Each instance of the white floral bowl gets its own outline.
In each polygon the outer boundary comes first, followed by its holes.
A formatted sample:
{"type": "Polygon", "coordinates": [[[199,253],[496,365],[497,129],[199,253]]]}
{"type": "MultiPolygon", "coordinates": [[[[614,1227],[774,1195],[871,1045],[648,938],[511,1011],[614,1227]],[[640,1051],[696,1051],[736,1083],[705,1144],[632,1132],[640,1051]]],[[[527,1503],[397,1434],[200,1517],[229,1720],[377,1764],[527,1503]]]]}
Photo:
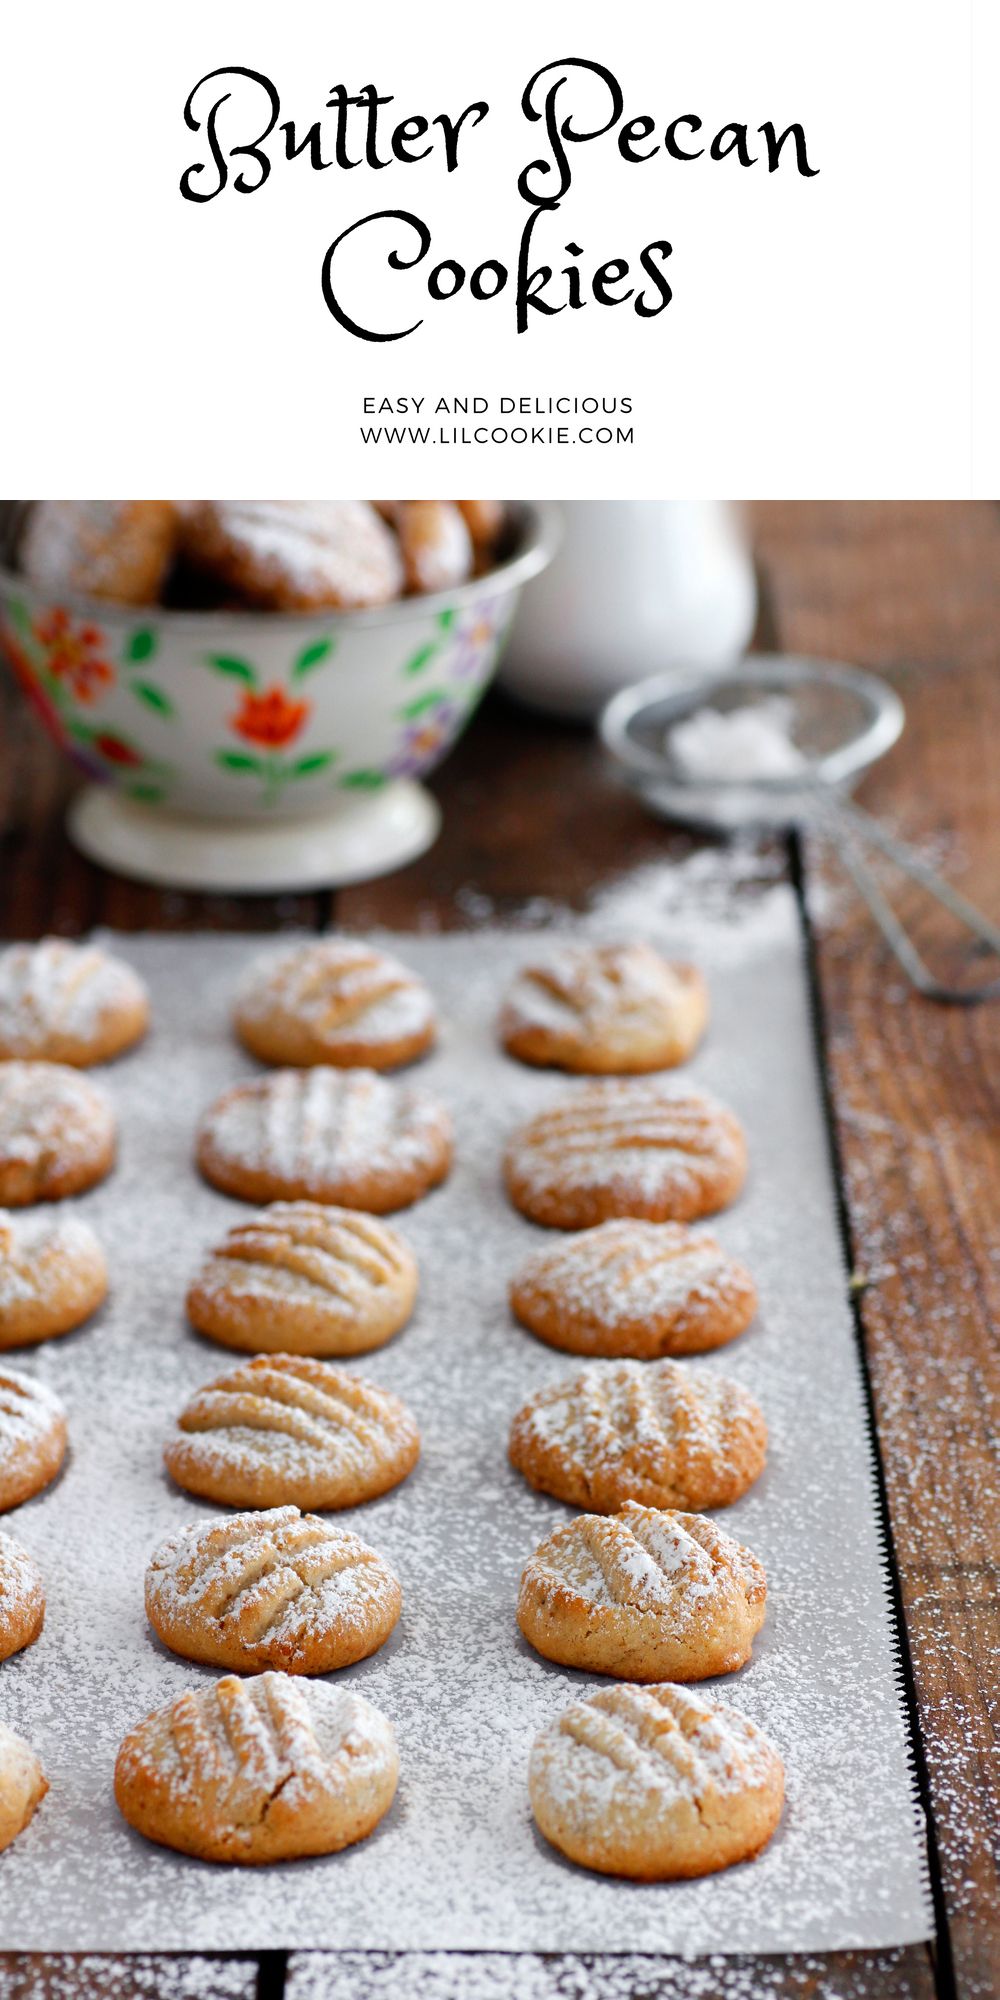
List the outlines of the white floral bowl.
{"type": "MultiPolygon", "coordinates": [[[[192,886],[275,887],[277,881],[353,879],[388,865],[376,834],[391,802],[399,816],[405,794],[397,784],[431,770],[455,741],[494,672],[523,584],[549,561],[559,532],[554,508],[524,504],[516,510],[511,554],[487,574],[447,592],[404,599],[373,611],[303,615],[127,607],[103,601],[43,595],[22,576],[0,568],[0,647],[49,733],[89,778],[113,790],[117,814],[87,792],[70,825],[81,845],[133,873],[178,882],[189,864],[192,886]],[[325,856],[296,868],[277,834],[283,824],[309,821],[369,834],[344,872],[326,840],[325,856]],[[165,830],[186,820],[188,862],[156,860],[165,830]],[[274,830],[274,839],[248,847],[232,838],[238,827],[274,830]],[[118,832],[113,854],[94,831],[113,820],[118,832]]],[[[404,849],[428,844],[414,828],[397,836],[404,849]]]]}

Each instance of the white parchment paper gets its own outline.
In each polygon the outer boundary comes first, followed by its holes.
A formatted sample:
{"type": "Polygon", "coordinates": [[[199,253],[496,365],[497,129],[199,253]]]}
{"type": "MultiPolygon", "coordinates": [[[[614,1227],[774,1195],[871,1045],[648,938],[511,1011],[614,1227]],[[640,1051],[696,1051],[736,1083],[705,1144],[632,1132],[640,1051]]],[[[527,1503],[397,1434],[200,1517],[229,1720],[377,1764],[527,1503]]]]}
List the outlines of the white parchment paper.
{"type": "MultiPolygon", "coordinates": [[[[505,1060],[490,1033],[500,989],[540,938],[499,931],[400,940],[400,951],[433,985],[446,1022],[442,1048],[419,1073],[453,1108],[458,1162],[447,1186],[396,1220],[419,1254],[423,1289],[415,1322],[385,1350],[349,1365],[400,1392],[418,1413],[425,1447],[418,1471],[393,1494],[352,1514],[351,1524],[392,1560],[404,1584],[404,1615],[388,1646],[349,1674],[395,1721],[403,1770],[396,1806],[372,1839],[340,1856],[251,1871],[205,1865],[147,1844],[118,1819],[110,1785],[116,1748],[127,1726],[207,1673],[166,1653],[145,1626],[141,1586],[148,1553],[166,1532],[218,1511],[170,1488],[160,1464],[163,1437],[188,1393],[236,1360],[186,1328],[182,1299],[192,1268],[241,1208],[202,1184],[191,1163],[197,1115],[224,1085],[254,1067],[228,1036],[228,1002],[239,970],[260,939],[155,936],[119,942],[153,988],[155,1028],[144,1048],[102,1073],[121,1117],[121,1159],[114,1177],[80,1203],[109,1249],[114,1295],[98,1319],[75,1336],[6,1358],[55,1387],[70,1409],[71,1457],[57,1486],[3,1521],[39,1560],[49,1608],[42,1640],[0,1667],[0,1716],[36,1746],[52,1788],[31,1826],[0,1859],[0,1949],[119,1951],[319,1947],[455,1951],[762,1952],[902,1944],[930,1934],[921,1825],[913,1804],[872,1489],[872,1466],[838,1236],[794,900],[777,886],[738,923],[689,908],[660,919],[655,895],[643,896],[647,936],[698,956],[713,983],[713,1028],[689,1072],[735,1106],[748,1128],[753,1173],[743,1200],[711,1226],[756,1272],[763,1301],[759,1321],[731,1348],[687,1365],[736,1374],[759,1396],[771,1426],[769,1469],[723,1523],[762,1557],[769,1577],[769,1614],[750,1666],[718,1687],[771,1733],[787,1760],[788,1804],[779,1833],[759,1860],[702,1882],[639,1887],[592,1876],[565,1863],[534,1832],[524,1779],[533,1733],[589,1683],[534,1656],[516,1633],[514,1606],[521,1563],[566,1509],[530,1491],[505,1463],[508,1419],[531,1389],[575,1366],[514,1325],[505,1306],[508,1276],[539,1233],[507,1206],[498,1176],[501,1145],[511,1125],[573,1085],[505,1060]]],[[[621,931],[609,904],[602,926],[621,931]]]]}

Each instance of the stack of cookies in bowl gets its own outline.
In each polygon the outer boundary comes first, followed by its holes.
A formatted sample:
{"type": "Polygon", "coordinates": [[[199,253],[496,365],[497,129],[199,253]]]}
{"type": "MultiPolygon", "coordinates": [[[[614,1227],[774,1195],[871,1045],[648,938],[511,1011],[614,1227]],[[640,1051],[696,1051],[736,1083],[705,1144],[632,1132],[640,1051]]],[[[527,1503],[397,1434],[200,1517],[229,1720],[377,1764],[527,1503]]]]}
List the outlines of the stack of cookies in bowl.
{"type": "MultiPolygon", "coordinates": [[[[391,1723],[351,1685],[351,1667],[383,1645],[397,1620],[407,1572],[335,1518],[406,1480],[420,1452],[417,1424],[403,1400],[368,1378],[363,1360],[404,1328],[418,1292],[416,1260],[392,1218],[447,1177],[454,1147],[448,1113],[428,1088],[390,1073],[432,1047],[438,1024],[428,987],[388,953],[348,939],[322,938],[275,951],[252,963],[232,1001],[234,1033],[265,1068],[206,1108],[195,1136],[196,1165],[213,1185],[248,1207],[189,1276],[187,1311],[197,1329],[229,1350],[229,1362],[179,1408],[163,1455],[175,1485],[220,1510],[160,1542],[147,1563],[144,1606],[153,1632],[177,1654],[221,1673],[128,1729],[118,1757],[114,1791],[125,1818],[149,1839],[209,1859],[255,1863],[331,1851],[365,1837],[389,1809],[399,1770],[391,1723]]],[[[539,1657],[609,1681],[542,1728],[529,1762],[529,1797],[542,1834],[574,1862],[609,1873],[653,1879],[703,1873],[750,1856],[768,1840],[781,1814],[782,1776],[778,1753],[741,1713],[694,1684],[745,1665],[765,1613],[762,1565],[706,1514],[738,1498],[763,1469],[767,1436],[759,1406],[738,1381],[688,1370],[687,1356],[733,1340],[754,1316],[752,1277],[696,1224],[737,1196],[747,1164],[741,1127],[720,1103],[659,1073],[692,1053],[705,1023],[706,997],[699,977],[642,947],[581,944],[548,955],[517,978],[500,1014],[500,1038],[511,1060],[576,1072],[567,1094],[510,1136],[502,1171],[513,1207],[548,1232],[509,1273],[514,1314],[531,1335],[575,1358],[567,1374],[512,1411],[509,1457],[528,1485],[578,1511],[524,1553],[517,1623],[539,1657]]],[[[5,1072],[51,1059],[37,1040],[0,1063],[0,1166],[20,1114],[4,1110],[5,1072]]],[[[31,1284],[25,1219],[12,1212],[7,1225],[31,1284]]],[[[0,1468],[13,1429],[0,1410],[0,1468]]],[[[78,1109],[61,1118],[66,1131],[86,1123],[78,1109]]]]}

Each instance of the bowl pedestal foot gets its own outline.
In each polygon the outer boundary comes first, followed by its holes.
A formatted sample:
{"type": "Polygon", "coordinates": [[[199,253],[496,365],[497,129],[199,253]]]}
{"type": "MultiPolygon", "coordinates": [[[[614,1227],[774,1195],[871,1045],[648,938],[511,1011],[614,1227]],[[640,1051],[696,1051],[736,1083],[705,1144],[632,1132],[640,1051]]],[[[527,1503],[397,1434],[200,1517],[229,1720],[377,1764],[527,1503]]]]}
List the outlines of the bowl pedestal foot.
{"type": "Polygon", "coordinates": [[[134,802],[103,786],[87,786],[72,800],[67,818],[70,838],[87,857],[126,876],[182,890],[272,893],[345,885],[383,875],[416,858],[432,844],[440,828],[441,812],[432,797],[414,780],[400,778],[369,792],[338,796],[336,804],[310,817],[266,823],[185,814],[134,802]]]}

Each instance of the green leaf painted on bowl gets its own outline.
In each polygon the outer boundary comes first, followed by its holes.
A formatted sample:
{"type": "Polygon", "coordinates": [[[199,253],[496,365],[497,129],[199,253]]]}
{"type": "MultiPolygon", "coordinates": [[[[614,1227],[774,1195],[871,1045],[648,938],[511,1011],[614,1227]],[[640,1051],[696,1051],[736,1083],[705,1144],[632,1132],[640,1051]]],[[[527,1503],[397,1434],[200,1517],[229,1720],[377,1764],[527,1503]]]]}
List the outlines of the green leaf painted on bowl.
{"type": "Polygon", "coordinates": [[[457,610],[453,607],[445,610],[438,614],[437,621],[438,625],[442,631],[448,631],[452,626],[457,615],[457,610]]]}
{"type": "Polygon", "coordinates": [[[221,768],[238,773],[249,773],[266,776],[268,768],[264,760],[244,752],[228,750],[220,750],[215,753],[215,759],[221,768]]]}
{"type": "Polygon", "coordinates": [[[435,640],[421,646],[404,664],[402,670],[403,676],[410,676],[416,674],[429,664],[436,655],[439,649],[439,641],[435,640]]]}
{"type": "Polygon", "coordinates": [[[256,684],[256,672],[252,665],[239,657],[220,654],[206,655],[206,663],[218,672],[234,677],[251,686],[256,684]]]}
{"type": "Polygon", "coordinates": [[[329,767],[336,760],[336,754],[333,750],[309,754],[296,760],[289,769],[288,776],[295,779],[315,774],[329,767]]]}
{"type": "Polygon", "coordinates": [[[314,642],[306,646],[299,654],[292,668],[292,679],[300,679],[333,655],[336,644],[334,638],[325,638],[314,642]]]}
{"type": "Polygon", "coordinates": [[[161,785],[146,783],[137,783],[125,787],[126,795],[137,802],[154,804],[162,801],[166,796],[166,789],[161,785]]]}
{"type": "Polygon", "coordinates": [[[446,690],[439,689],[424,694],[402,708],[398,712],[401,717],[407,720],[413,720],[437,707],[443,702],[451,698],[446,690]]]}
{"type": "Polygon", "coordinates": [[[157,636],[154,630],[149,628],[138,628],[130,634],[125,650],[125,660],[130,663],[140,663],[151,658],[156,651],[157,636]]]}
{"type": "Polygon", "coordinates": [[[166,719],[174,719],[176,709],[170,699],[157,687],[147,682],[135,681],[130,683],[133,693],[149,707],[166,719]]]}
{"type": "Polygon", "coordinates": [[[373,790],[382,786],[387,782],[386,775],[378,770],[370,769],[360,769],[345,774],[340,778],[339,783],[343,788],[369,789],[373,790]]]}
{"type": "Polygon", "coordinates": [[[64,720],[64,725],[68,734],[75,740],[85,745],[92,744],[97,732],[86,724],[79,722],[73,715],[65,715],[64,720]]]}
{"type": "Polygon", "coordinates": [[[8,599],[7,610],[12,621],[24,636],[32,636],[32,621],[26,606],[21,600],[14,598],[8,599]]]}

